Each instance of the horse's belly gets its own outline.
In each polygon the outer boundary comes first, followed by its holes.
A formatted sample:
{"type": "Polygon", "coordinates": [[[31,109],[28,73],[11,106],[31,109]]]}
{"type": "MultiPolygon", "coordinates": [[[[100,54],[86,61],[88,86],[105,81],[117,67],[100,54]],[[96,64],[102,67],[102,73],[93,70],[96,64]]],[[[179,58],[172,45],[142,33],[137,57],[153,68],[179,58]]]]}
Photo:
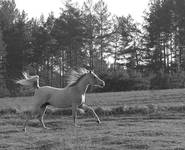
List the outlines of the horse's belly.
{"type": "Polygon", "coordinates": [[[71,103],[67,103],[59,102],[61,103],[57,103],[55,106],[55,107],[60,108],[67,108],[72,107],[72,104],[71,103]]]}
{"type": "Polygon", "coordinates": [[[71,100],[64,97],[58,97],[56,96],[55,98],[51,99],[50,104],[58,108],[65,108],[73,106],[72,105],[72,104],[71,100]]]}

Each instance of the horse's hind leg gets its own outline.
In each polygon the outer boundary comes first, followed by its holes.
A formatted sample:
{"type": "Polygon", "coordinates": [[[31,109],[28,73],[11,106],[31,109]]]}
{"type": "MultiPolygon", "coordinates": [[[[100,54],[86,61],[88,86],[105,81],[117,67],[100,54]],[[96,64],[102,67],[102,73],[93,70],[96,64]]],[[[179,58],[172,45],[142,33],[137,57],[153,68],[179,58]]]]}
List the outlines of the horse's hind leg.
{"type": "Polygon", "coordinates": [[[74,124],[75,127],[79,127],[76,122],[77,112],[77,105],[76,104],[72,104],[72,116],[74,124]]]}
{"type": "MultiPolygon", "coordinates": [[[[26,115],[26,119],[23,126],[23,131],[26,132],[26,127],[28,123],[28,122],[30,119],[29,113],[24,114],[26,115]]],[[[31,114],[30,113],[30,115],[31,115],[31,114]]]]}
{"type": "Polygon", "coordinates": [[[46,107],[41,109],[40,110],[38,113],[37,118],[40,122],[41,123],[43,128],[47,129],[47,128],[44,123],[44,119],[43,121],[44,117],[44,115],[46,111],[46,107]]]}
{"type": "Polygon", "coordinates": [[[46,112],[46,106],[42,106],[41,105],[40,110],[38,113],[37,117],[38,119],[41,123],[43,128],[48,129],[45,125],[43,120],[45,112],[46,112]]]}
{"type": "Polygon", "coordinates": [[[29,118],[27,117],[23,127],[23,131],[26,132],[26,127],[29,120],[29,118]]]}

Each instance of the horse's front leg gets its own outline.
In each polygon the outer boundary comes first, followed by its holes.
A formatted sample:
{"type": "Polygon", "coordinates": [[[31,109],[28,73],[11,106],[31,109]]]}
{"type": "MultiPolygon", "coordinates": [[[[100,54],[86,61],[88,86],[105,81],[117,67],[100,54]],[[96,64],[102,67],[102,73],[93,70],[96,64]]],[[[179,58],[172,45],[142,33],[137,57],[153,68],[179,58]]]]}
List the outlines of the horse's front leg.
{"type": "Polygon", "coordinates": [[[72,116],[75,128],[76,127],[80,127],[76,124],[77,110],[77,106],[78,108],[77,104],[73,103],[72,106],[72,116]]]}
{"type": "Polygon", "coordinates": [[[101,123],[101,122],[98,116],[92,107],[89,106],[85,104],[82,104],[80,108],[84,109],[84,111],[90,111],[96,119],[97,121],[97,123],[101,123]]]}

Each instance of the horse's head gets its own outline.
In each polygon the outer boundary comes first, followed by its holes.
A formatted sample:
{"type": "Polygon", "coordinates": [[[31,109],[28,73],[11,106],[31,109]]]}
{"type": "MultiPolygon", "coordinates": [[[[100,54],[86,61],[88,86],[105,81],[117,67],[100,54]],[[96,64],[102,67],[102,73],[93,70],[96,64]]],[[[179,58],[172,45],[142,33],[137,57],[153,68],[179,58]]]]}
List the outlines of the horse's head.
{"type": "Polygon", "coordinates": [[[89,82],[89,85],[93,86],[104,87],[105,86],[105,82],[98,77],[93,71],[89,71],[86,75],[87,78],[89,82]]]}

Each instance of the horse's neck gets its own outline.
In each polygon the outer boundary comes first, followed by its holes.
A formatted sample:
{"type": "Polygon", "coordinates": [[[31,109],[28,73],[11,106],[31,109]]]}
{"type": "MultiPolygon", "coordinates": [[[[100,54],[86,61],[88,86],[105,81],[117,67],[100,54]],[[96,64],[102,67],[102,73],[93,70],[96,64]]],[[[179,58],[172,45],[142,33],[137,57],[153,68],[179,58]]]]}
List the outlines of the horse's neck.
{"type": "Polygon", "coordinates": [[[79,90],[81,95],[85,95],[86,92],[89,85],[88,81],[86,79],[82,79],[77,85],[78,89],[79,90]]]}

